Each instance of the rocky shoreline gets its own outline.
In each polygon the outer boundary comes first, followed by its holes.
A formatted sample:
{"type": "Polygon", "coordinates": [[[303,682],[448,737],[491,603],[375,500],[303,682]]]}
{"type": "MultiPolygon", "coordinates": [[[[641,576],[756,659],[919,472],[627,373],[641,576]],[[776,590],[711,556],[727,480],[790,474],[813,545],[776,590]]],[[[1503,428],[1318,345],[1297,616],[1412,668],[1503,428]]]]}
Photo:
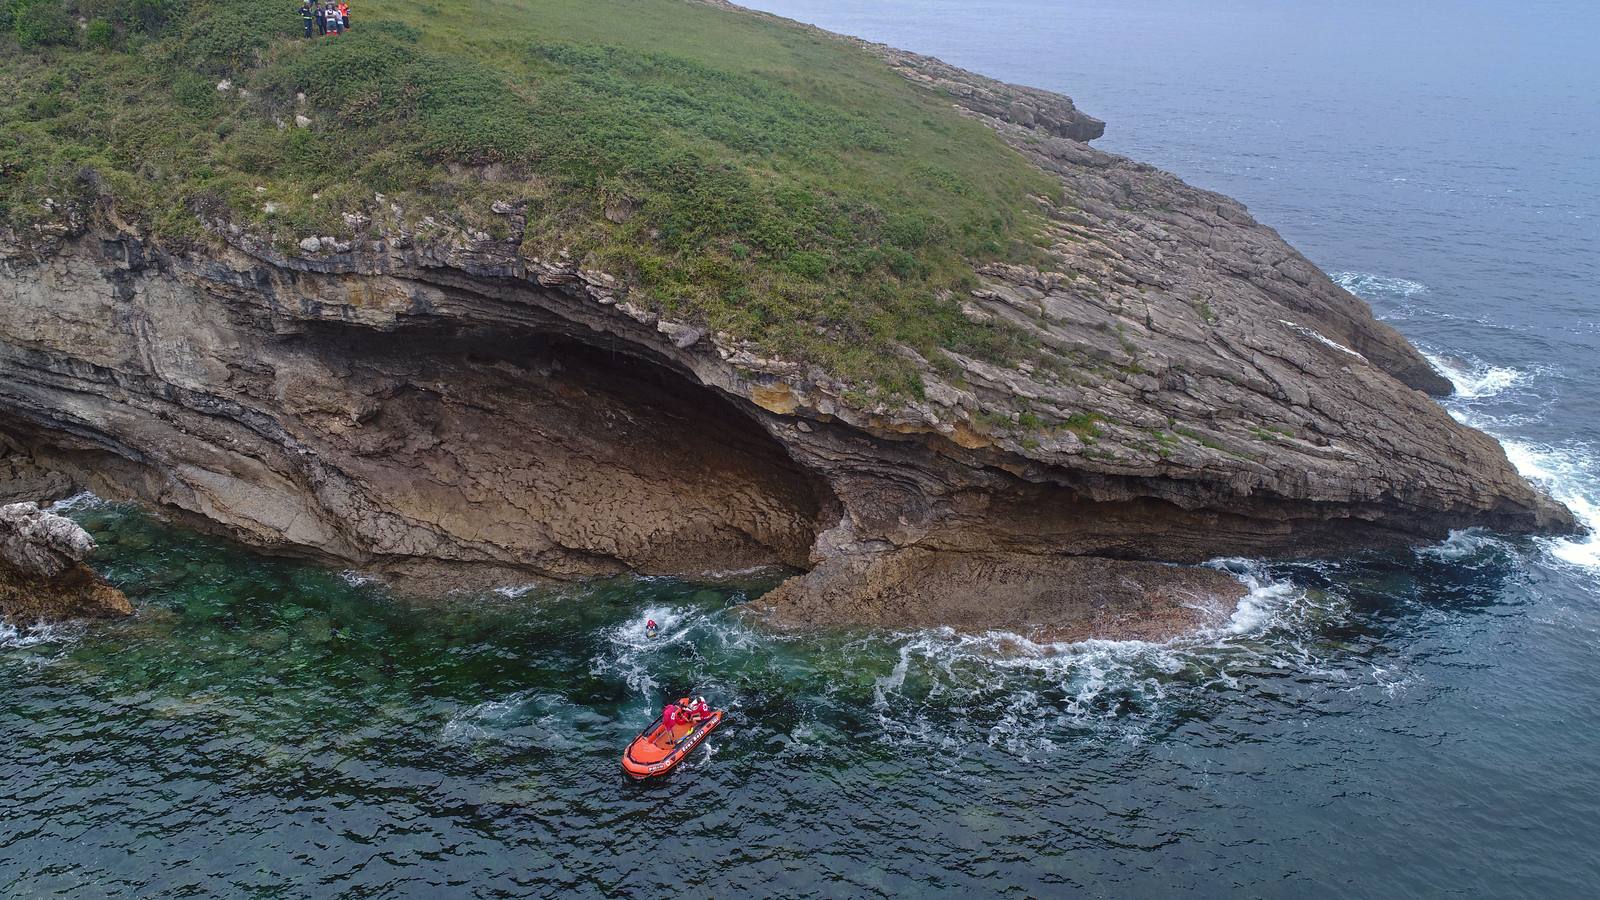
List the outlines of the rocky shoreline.
{"type": "Polygon", "coordinates": [[[768,600],[788,621],[893,625],[1025,622],[1067,633],[1112,637],[1164,633],[1191,595],[1239,596],[1214,570],[1163,566],[1229,555],[1294,556],[1435,540],[1454,528],[1482,526],[1509,532],[1571,530],[1572,515],[1521,479],[1494,440],[1451,419],[1427,394],[1450,389],[1416,350],[1234,201],[1087,144],[1104,127],[1055,94],[1001,84],[927,58],[862,43],[911,81],[943,95],[1061,183],[1065,202],[1037,198],[1051,262],[1043,266],[984,265],[963,308],[971,321],[1017,325],[1042,347],[1040,360],[1009,367],[952,352],[940,363],[917,358],[925,390],[901,405],[879,402],[822,372],[691,322],[664,318],[619,280],[576,259],[527,257],[520,248],[527,210],[496,203],[504,237],[438,222],[424,234],[384,196],[348,213],[360,239],[303,236],[287,254],[279,237],[210,218],[215,247],[159,247],[111,210],[69,210],[53,228],[0,233],[0,275],[9,286],[0,327],[0,435],[57,477],[112,497],[131,497],[255,546],[379,572],[440,567],[565,580],[627,573],[684,576],[770,565],[803,571],[768,600]]]}
{"type": "Polygon", "coordinates": [[[87,566],[84,561],[95,549],[95,542],[83,529],[69,519],[42,509],[34,502],[17,502],[0,506],[0,619],[25,624],[80,618],[113,618],[131,615],[134,611],[126,596],[87,566]]]}

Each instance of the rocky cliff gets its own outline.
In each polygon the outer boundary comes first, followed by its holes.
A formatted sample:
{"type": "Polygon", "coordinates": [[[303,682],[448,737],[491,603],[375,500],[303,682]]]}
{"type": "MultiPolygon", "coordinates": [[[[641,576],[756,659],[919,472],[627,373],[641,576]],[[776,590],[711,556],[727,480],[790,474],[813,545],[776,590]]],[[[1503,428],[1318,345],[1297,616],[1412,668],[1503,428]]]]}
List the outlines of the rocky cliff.
{"type": "MultiPolygon", "coordinates": [[[[564,256],[536,257],[524,250],[527,209],[497,202],[498,235],[439,220],[424,234],[397,204],[379,195],[348,213],[356,239],[298,236],[297,249],[219,216],[205,219],[211,243],[162,247],[111,209],[67,209],[50,225],[0,234],[0,434],[37,460],[104,494],[133,496],[253,544],[398,574],[449,566],[488,578],[701,573],[774,565],[801,569],[770,600],[802,620],[922,621],[928,592],[943,592],[947,608],[983,610],[997,589],[1013,601],[1010,621],[1084,618],[1083,586],[1136,583],[1139,596],[1176,596],[1167,562],[1193,563],[1223,554],[1296,555],[1428,540],[1469,524],[1516,532],[1572,528],[1572,516],[1521,480],[1493,440],[1452,420],[1425,393],[1449,390],[1417,352],[1236,202],[1087,144],[1103,127],[1060,96],[1001,84],[916,55],[864,44],[913,82],[945,96],[1062,184],[1061,201],[1037,197],[1048,261],[1038,266],[984,265],[962,308],[970,321],[1025,330],[1038,352],[1011,366],[951,352],[933,362],[904,349],[922,371],[923,398],[879,403],[853,385],[694,322],[662,318],[622,279],[564,256]]],[[[1205,591],[1227,590],[1208,575],[1193,576],[1205,591]]]]}

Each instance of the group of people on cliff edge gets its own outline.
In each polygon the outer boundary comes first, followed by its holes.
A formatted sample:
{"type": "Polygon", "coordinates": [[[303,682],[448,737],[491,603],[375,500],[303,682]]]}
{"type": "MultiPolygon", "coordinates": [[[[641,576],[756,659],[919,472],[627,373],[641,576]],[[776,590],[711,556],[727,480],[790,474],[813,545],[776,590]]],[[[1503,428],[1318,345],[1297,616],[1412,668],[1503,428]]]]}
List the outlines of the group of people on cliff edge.
{"type": "Polygon", "coordinates": [[[319,36],[330,34],[339,35],[350,28],[350,14],[349,5],[342,0],[336,3],[329,0],[318,2],[311,0],[304,0],[298,12],[303,24],[305,37],[312,37],[314,33],[319,36]]]}

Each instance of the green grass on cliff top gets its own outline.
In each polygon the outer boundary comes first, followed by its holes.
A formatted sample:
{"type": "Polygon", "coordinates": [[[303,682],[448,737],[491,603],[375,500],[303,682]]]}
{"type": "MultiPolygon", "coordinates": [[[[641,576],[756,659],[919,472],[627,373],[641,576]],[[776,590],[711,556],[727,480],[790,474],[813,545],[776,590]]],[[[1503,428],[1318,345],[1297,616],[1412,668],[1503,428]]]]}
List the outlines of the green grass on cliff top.
{"type": "Polygon", "coordinates": [[[878,393],[919,394],[916,371],[892,349],[901,342],[934,357],[939,346],[998,360],[1023,352],[1018,333],[965,322],[954,299],[970,285],[972,261],[1031,258],[1037,224],[1029,196],[1060,190],[986,129],[845,42],[781,22],[678,0],[358,0],[348,35],[304,40],[292,0],[0,0],[0,96],[13,98],[0,107],[0,220],[24,225],[48,217],[44,197],[97,203],[172,244],[207,242],[200,220],[220,216],[272,234],[287,249],[303,236],[348,234],[341,213],[364,210],[381,191],[417,219],[426,214],[504,234],[504,220],[486,211],[492,199],[528,200],[527,253],[546,256],[565,247],[590,266],[628,278],[657,309],[757,340],[777,353],[817,363],[878,393]]]}

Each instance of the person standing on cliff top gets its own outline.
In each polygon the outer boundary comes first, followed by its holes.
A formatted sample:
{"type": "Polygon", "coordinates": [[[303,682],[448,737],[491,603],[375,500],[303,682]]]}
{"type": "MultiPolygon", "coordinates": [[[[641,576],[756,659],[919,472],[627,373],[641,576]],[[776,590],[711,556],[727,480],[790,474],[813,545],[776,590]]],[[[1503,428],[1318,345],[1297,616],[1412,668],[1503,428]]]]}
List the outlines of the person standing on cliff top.
{"type": "Polygon", "coordinates": [[[314,8],[313,13],[317,34],[321,36],[326,34],[326,19],[325,10],[319,2],[314,8]]]}
{"type": "Polygon", "coordinates": [[[298,11],[304,27],[304,36],[309,39],[313,33],[313,27],[315,16],[310,4],[310,0],[304,0],[298,11]]]}

